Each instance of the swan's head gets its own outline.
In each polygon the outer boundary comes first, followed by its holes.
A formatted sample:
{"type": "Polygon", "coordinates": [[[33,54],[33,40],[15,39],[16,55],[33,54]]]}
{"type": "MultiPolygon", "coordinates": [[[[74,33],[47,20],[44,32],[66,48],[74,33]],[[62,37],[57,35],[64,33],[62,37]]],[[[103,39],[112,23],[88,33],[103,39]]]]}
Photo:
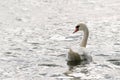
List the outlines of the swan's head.
{"type": "Polygon", "coordinates": [[[75,28],[75,31],[72,33],[78,32],[76,31],[81,31],[85,29],[86,25],[82,23],[78,24],[75,28]]]}

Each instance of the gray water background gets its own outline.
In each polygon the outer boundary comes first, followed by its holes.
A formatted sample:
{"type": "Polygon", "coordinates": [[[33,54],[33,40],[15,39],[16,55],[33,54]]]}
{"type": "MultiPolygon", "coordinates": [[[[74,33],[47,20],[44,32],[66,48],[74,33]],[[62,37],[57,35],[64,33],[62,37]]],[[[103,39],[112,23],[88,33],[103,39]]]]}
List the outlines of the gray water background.
{"type": "Polygon", "coordinates": [[[120,80],[120,7],[120,1],[118,0],[61,0],[0,0],[0,80],[57,80],[120,80]],[[80,21],[86,23],[89,29],[90,33],[88,41],[87,49],[88,53],[90,53],[93,58],[93,62],[84,66],[75,66],[73,71],[69,71],[69,67],[66,61],[66,55],[70,47],[79,43],[82,37],[82,33],[79,32],[73,35],[72,33],[75,27],[80,21]]]}

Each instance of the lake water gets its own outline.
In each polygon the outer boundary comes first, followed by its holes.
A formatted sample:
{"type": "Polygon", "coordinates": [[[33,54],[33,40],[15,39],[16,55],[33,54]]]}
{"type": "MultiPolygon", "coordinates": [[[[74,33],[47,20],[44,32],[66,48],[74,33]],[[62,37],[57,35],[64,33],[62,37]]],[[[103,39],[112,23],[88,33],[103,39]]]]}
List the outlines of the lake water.
{"type": "Polygon", "coordinates": [[[120,0],[111,0],[107,1],[103,0],[6,0],[1,0],[0,3],[0,41],[0,80],[57,80],[120,80],[120,13],[119,9],[120,5],[120,0]],[[90,35],[89,34],[88,44],[86,48],[88,53],[93,57],[93,61],[88,64],[83,65],[71,66],[73,67],[71,70],[69,65],[67,65],[66,56],[70,47],[79,43],[82,38],[82,31],[72,35],[74,28],[79,22],[84,22],[88,26],[90,35]]]}

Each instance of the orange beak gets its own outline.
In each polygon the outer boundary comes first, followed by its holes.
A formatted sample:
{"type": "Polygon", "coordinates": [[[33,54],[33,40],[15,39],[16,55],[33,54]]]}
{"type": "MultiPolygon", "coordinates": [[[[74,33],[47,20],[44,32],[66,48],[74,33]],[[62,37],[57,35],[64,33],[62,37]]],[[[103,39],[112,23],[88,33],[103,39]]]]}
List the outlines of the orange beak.
{"type": "Polygon", "coordinates": [[[75,33],[80,30],[78,29],[77,27],[73,33],[75,33]]]}

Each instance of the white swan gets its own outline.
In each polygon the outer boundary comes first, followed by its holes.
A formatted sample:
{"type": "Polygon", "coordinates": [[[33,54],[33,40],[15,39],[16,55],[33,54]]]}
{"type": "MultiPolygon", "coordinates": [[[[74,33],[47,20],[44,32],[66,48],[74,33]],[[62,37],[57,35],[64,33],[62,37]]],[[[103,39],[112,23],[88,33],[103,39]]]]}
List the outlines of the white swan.
{"type": "Polygon", "coordinates": [[[75,63],[73,62],[80,62],[86,60],[90,60],[91,62],[92,58],[90,56],[89,57],[85,51],[86,46],[89,34],[89,31],[87,27],[84,23],[81,23],[79,24],[75,27],[75,31],[73,33],[77,32],[78,31],[83,31],[84,32],[84,36],[83,36],[81,44],[80,42],[80,47],[78,51],[80,52],[74,51],[74,50],[70,48],[67,56],[67,61],[75,63]]]}

